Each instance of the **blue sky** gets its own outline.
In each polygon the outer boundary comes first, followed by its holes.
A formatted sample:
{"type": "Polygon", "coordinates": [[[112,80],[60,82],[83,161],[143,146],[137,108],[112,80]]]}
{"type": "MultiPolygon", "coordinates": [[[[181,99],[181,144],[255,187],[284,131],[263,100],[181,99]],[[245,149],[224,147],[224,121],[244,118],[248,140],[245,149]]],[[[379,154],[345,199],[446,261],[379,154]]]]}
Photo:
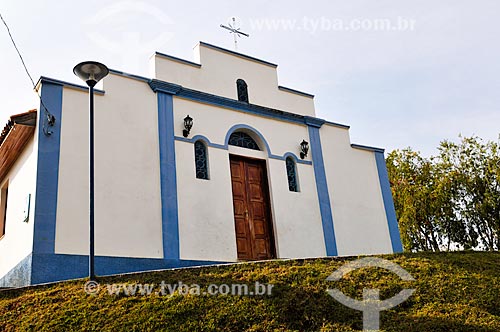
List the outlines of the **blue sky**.
{"type": "MultiPolygon", "coordinates": [[[[433,154],[438,143],[444,139],[457,140],[458,134],[475,135],[495,141],[500,133],[500,47],[495,41],[500,32],[498,17],[500,2],[493,0],[462,1],[338,0],[322,1],[145,1],[34,1],[2,0],[0,11],[10,28],[35,80],[42,75],[77,83],[81,83],[72,73],[73,66],[83,60],[99,60],[111,68],[148,76],[148,57],[155,51],[193,60],[192,47],[200,40],[230,49],[234,49],[232,36],[218,26],[233,16],[237,17],[241,27],[251,37],[240,39],[237,51],[278,64],[279,84],[314,94],[318,117],[351,125],[350,135],[353,143],[384,147],[388,150],[410,146],[426,155],[433,154]]],[[[5,122],[10,114],[20,113],[37,105],[30,83],[2,24],[0,34],[0,122],[5,122]]]]}

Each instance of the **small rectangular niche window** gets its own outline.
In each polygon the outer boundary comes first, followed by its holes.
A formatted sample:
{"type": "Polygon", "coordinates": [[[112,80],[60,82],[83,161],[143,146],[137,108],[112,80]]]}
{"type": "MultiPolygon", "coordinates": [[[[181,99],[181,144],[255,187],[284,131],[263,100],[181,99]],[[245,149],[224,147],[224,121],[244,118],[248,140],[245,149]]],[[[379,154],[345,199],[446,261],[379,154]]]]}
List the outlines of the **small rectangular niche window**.
{"type": "Polygon", "coordinates": [[[297,179],[296,164],[292,158],[287,156],[286,161],[286,167],[288,182],[289,191],[295,192],[299,192],[298,183],[297,179]]]}
{"type": "Polygon", "coordinates": [[[208,157],[207,148],[205,144],[201,141],[197,141],[194,143],[195,153],[195,162],[196,174],[196,178],[208,180],[209,179],[208,164],[208,157]]]}
{"type": "Polygon", "coordinates": [[[25,204],[23,214],[23,222],[27,223],[29,222],[31,201],[31,194],[27,194],[27,195],[25,199],[25,204]]]}
{"type": "Polygon", "coordinates": [[[8,191],[8,183],[7,183],[1,188],[0,197],[0,238],[1,238],[5,235],[6,229],[7,211],[8,191]]]}

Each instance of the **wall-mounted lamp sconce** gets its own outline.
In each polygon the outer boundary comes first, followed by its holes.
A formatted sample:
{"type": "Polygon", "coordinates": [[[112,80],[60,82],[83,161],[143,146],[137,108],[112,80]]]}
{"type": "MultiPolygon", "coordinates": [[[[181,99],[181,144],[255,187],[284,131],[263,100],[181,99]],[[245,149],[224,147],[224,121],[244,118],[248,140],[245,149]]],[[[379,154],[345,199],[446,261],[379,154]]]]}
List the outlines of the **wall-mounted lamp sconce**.
{"type": "Polygon", "coordinates": [[[305,159],[303,158],[307,157],[309,149],[309,143],[307,141],[303,140],[300,144],[301,151],[300,154],[301,159],[305,159]]]}
{"type": "Polygon", "coordinates": [[[188,114],[184,119],[184,125],[183,136],[187,138],[193,125],[193,120],[188,114]]]}
{"type": "Polygon", "coordinates": [[[54,126],[56,120],[54,115],[50,113],[47,113],[46,116],[47,120],[47,124],[50,126],[54,126]]]}
{"type": "Polygon", "coordinates": [[[44,108],[45,112],[45,120],[43,124],[43,131],[46,136],[49,136],[54,132],[48,128],[50,127],[53,127],[55,125],[56,119],[54,115],[49,112],[48,111],[45,107],[46,106],[41,106],[44,108]]]}

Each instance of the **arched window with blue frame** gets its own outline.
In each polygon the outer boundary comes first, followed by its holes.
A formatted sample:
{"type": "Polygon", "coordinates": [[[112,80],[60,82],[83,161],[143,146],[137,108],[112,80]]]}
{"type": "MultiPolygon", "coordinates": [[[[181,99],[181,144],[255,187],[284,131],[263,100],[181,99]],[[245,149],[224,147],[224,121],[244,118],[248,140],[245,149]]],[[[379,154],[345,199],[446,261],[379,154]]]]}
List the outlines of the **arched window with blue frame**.
{"type": "Polygon", "coordinates": [[[207,148],[203,141],[196,141],[194,144],[195,159],[196,173],[196,178],[208,180],[209,179],[208,164],[208,157],[207,148]]]}
{"type": "Polygon", "coordinates": [[[288,183],[289,191],[295,192],[299,192],[297,177],[297,173],[296,164],[292,157],[287,157],[286,160],[286,168],[288,180],[288,183]]]}
{"type": "Polygon", "coordinates": [[[244,148],[255,150],[261,150],[258,144],[257,143],[251,136],[244,132],[233,132],[230,137],[228,144],[231,145],[238,146],[244,148]]]}

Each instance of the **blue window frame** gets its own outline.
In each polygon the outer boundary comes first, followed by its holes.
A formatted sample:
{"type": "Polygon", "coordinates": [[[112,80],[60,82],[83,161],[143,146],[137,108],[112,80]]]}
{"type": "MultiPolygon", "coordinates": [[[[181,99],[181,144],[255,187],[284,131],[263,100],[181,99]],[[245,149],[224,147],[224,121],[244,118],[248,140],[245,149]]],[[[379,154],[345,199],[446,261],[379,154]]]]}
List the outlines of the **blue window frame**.
{"type": "Polygon", "coordinates": [[[206,145],[201,141],[196,141],[194,144],[195,155],[196,177],[196,178],[200,179],[204,179],[208,180],[209,179],[208,168],[208,157],[206,145]]]}

